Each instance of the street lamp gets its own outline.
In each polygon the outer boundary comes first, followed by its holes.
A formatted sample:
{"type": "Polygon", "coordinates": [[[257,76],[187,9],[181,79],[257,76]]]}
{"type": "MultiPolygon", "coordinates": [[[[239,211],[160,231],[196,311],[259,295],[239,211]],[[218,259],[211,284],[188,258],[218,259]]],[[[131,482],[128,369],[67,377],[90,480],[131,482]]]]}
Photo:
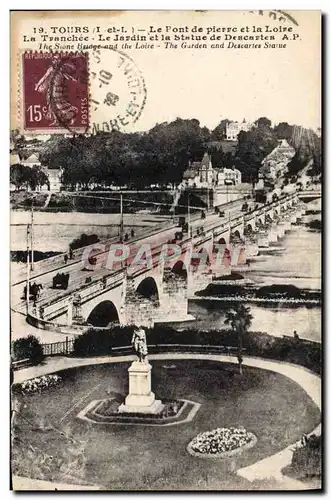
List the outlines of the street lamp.
{"type": "Polygon", "coordinates": [[[27,316],[29,313],[29,305],[30,287],[30,251],[29,247],[30,235],[30,224],[27,224],[27,270],[26,289],[26,308],[27,316]]]}
{"type": "Polygon", "coordinates": [[[187,222],[188,234],[189,238],[191,234],[190,227],[190,193],[188,193],[188,203],[187,210],[188,208],[187,218],[187,222]]]}

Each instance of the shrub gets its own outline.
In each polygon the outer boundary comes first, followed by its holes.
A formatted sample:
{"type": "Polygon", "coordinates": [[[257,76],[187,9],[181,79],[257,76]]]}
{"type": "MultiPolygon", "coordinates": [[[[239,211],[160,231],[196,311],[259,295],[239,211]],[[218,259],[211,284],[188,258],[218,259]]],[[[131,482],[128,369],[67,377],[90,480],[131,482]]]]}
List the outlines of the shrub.
{"type": "Polygon", "coordinates": [[[319,231],[322,231],[322,221],[317,219],[316,219],[307,223],[307,226],[311,229],[319,231]]]}
{"type": "Polygon", "coordinates": [[[305,442],[300,444],[293,452],[292,461],[291,465],[285,469],[286,474],[293,475],[298,479],[304,479],[311,476],[320,477],[321,475],[322,447],[322,440],[321,436],[317,436],[313,434],[309,437],[305,437],[305,442]]]}
{"type": "Polygon", "coordinates": [[[29,335],[28,337],[15,340],[12,344],[12,360],[16,361],[24,359],[29,359],[32,365],[37,365],[43,361],[44,357],[42,346],[39,340],[34,335],[29,335]]]}
{"type": "MultiPolygon", "coordinates": [[[[321,373],[321,344],[293,338],[274,337],[266,333],[258,332],[247,332],[243,337],[243,345],[246,355],[256,356],[293,363],[303,366],[319,374],[321,373]]],[[[170,326],[164,325],[157,325],[153,328],[145,329],[148,346],[158,346],[162,344],[201,345],[236,347],[238,343],[237,335],[231,330],[199,330],[195,328],[187,328],[183,330],[177,330],[170,326]]],[[[116,325],[106,329],[89,328],[89,330],[75,339],[73,355],[79,356],[111,355],[113,347],[130,346],[135,326],[122,326],[116,325]]]]}
{"type": "Polygon", "coordinates": [[[90,328],[84,333],[75,339],[74,344],[73,355],[85,357],[85,356],[106,355],[111,353],[113,347],[130,345],[131,343],[134,327],[126,326],[128,327],[114,326],[113,328],[101,329],[90,328]]]}

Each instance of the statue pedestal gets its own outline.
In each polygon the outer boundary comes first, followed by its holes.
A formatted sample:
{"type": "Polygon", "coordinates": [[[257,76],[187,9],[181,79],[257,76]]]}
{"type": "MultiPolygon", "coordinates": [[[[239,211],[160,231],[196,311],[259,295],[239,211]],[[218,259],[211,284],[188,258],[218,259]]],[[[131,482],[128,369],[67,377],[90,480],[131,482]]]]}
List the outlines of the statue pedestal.
{"type": "Polygon", "coordinates": [[[129,374],[129,393],[125,400],[125,404],[121,405],[118,410],[121,413],[138,413],[155,414],[161,412],[164,406],[160,400],[156,400],[154,394],[151,390],[151,365],[147,362],[134,361],[128,370],[129,374]]]}

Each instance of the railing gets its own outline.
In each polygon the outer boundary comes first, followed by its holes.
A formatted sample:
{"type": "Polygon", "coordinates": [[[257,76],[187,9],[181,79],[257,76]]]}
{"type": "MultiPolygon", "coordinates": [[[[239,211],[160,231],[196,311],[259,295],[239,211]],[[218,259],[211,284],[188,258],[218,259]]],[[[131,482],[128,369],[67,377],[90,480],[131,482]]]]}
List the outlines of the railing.
{"type": "MultiPolygon", "coordinates": [[[[86,329],[88,325],[74,325],[76,324],[68,325],[54,322],[50,320],[41,319],[34,316],[29,313],[26,318],[27,323],[37,328],[55,333],[59,333],[68,335],[77,335],[83,333],[86,329]]],[[[58,316],[59,314],[55,315],[58,316]]]]}
{"type": "Polygon", "coordinates": [[[71,354],[73,352],[74,348],[74,340],[72,339],[69,340],[66,336],[66,340],[61,342],[50,343],[42,344],[43,354],[46,356],[67,355],[71,354]]]}
{"type": "MultiPolygon", "coordinates": [[[[148,344],[148,350],[150,354],[154,352],[165,350],[171,352],[180,350],[182,351],[197,352],[224,353],[230,355],[237,352],[238,348],[234,346],[201,344],[202,345],[192,344],[159,344],[148,344]]],[[[68,337],[66,341],[44,344],[42,344],[43,352],[45,356],[70,355],[74,350],[74,340],[68,340],[68,337]]],[[[120,355],[133,354],[133,347],[128,345],[129,346],[122,346],[112,347],[108,355],[120,355]]],[[[243,352],[247,349],[243,348],[243,352]]]]}

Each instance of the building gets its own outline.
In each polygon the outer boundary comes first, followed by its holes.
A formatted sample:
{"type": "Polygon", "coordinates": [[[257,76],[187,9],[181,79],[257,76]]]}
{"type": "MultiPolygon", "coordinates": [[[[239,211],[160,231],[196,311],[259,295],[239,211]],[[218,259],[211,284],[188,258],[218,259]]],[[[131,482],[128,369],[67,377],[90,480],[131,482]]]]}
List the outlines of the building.
{"type": "Polygon", "coordinates": [[[21,162],[19,155],[17,153],[11,152],[10,155],[10,164],[11,166],[16,164],[20,164],[21,162]]]}
{"type": "Polygon", "coordinates": [[[240,132],[242,131],[246,132],[250,130],[252,128],[252,124],[248,123],[245,119],[241,122],[236,122],[238,121],[230,122],[226,125],[226,140],[232,141],[234,140],[236,141],[240,132]]]}
{"type": "Polygon", "coordinates": [[[259,177],[274,181],[282,175],[288,164],[295,154],[295,149],[291,146],[288,143],[285,139],[282,139],[269,155],[264,158],[262,165],[259,171],[259,177]]]}
{"type": "Polygon", "coordinates": [[[34,166],[41,166],[41,164],[37,156],[33,153],[25,160],[21,160],[20,163],[25,166],[32,168],[34,166]]]}
{"type": "Polygon", "coordinates": [[[183,178],[183,185],[186,187],[204,188],[211,187],[216,183],[217,176],[217,172],[212,166],[211,159],[208,153],[205,153],[201,161],[195,162],[190,162],[188,168],[184,171],[183,178]]]}
{"type": "Polygon", "coordinates": [[[284,139],[279,141],[278,145],[274,149],[269,155],[265,157],[261,164],[259,171],[259,177],[258,182],[256,185],[256,190],[261,190],[268,186],[274,186],[277,182],[277,178],[282,178],[288,164],[291,160],[295,154],[295,149],[284,139]]]}
{"type": "Polygon", "coordinates": [[[234,168],[213,169],[211,158],[208,153],[205,153],[202,160],[199,162],[190,163],[186,171],[184,172],[182,185],[183,187],[206,188],[228,185],[236,185],[241,184],[242,180],[240,171],[234,168]]]}
{"type": "Polygon", "coordinates": [[[233,168],[231,169],[227,168],[223,168],[223,169],[218,170],[217,175],[217,183],[215,183],[219,186],[226,185],[235,185],[240,184],[242,183],[242,179],[241,172],[237,169],[233,168]]]}
{"type": "Polygon", "coordinates": [[[62,168],[56,169],[51,169],[47,167],[42,167],[43,172],[45,173],[48,178],[48,184],[43,186],[42,186],[41,190],[43,191],[47,191],[55,193],[56,192],[60,192],[62,184],[62,172],[63,172],[62,168]]]}
{"type": "Polygon", "coordinates": [[[33,141],[34,143],[37,142],[44,142],[48,141],[51,137],[51,135],[49,134],[37,134],[39,135],[27,136],[25,137],[25,141],[28,143],[33,141]]]}

